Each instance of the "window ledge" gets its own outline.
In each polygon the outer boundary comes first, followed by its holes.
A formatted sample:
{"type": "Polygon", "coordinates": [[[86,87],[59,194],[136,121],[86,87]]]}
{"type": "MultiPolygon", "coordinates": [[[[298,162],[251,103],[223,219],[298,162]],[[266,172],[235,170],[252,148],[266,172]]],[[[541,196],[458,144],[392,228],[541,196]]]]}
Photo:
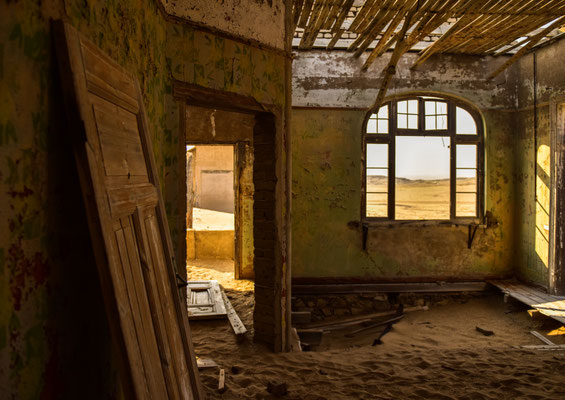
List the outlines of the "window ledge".
{"type": "Polygon", "coordinates": [[[374,228],[385,228],[408,227],[448,227],[471,226],[477,226],[485,229],[487,225],[481,222],[480,218],[465,218],[467,219],[447,220],[388,220],[384,219],[380,220],[365,220],[361,222],[363,226],[374,228]]]}

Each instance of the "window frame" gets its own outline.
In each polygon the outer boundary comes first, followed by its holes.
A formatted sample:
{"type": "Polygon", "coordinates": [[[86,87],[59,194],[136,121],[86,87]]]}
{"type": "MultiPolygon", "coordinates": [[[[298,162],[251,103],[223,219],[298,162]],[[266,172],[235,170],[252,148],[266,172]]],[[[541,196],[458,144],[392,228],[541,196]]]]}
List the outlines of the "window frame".
{"type": "Polygon", "coordinates": [[[426,93],[395,97],[383,103],[376,109],[371,109],[365,117],[363,124],[362,157],[362,179],[361,220],[366,223],[407,224],[438,223],[469,224],[477,224],[482,222],[484,218],[484,182],[485,178],[484,169],[485,160],[484,137],[484,127],[482,118],[479,112],[467,103],[444,95],[426,93]],[[396,193],[395,183],[396,141],[396,136],[443,137],[450,137],[450,218],[437,220],[423,219],[395,219],[396,193]],[[387,217],[371,217],[366,215],[367,197],[367,144],[388,144],[388,172],[387,217]],[[477,146],[477,164],[476,215],[456,217],[456,153],[457,145],[468,144],[477,146]],[[448,129],[425,130],[425,104],[427,100],[447,102],[448,129]],[[398,101],[418,100],[418,129],[397,128],[397,107],[398,101]],[[388,104],[388,133],[367,133],[368,121],[373,114],[377,114],[380,108],[388,104]],[[470,114],[476,125],[477,131],[476,135],[456,133],[456,110],[458,106],[470,114]]]}

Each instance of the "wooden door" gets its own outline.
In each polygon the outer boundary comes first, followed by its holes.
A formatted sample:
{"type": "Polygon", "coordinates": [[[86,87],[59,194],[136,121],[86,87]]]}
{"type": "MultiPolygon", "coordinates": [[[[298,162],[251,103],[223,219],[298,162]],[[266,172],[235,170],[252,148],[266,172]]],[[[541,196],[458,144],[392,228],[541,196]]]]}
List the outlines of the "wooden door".
{"type": "Polygon", "coordinates": [[[170,237],[157,177],[141,94],[137,81],[93,44],[85,39],[70,25],[56,21],[54,28],[56,36],[58,58],[68,117],[70,135],[74,143],[75,154],[110,324],[121,355],[125,396],[134,399],[197,399],[202,397],[188,323],[186,307],[182,305],[175,277],[175,267],[170,237]]]}

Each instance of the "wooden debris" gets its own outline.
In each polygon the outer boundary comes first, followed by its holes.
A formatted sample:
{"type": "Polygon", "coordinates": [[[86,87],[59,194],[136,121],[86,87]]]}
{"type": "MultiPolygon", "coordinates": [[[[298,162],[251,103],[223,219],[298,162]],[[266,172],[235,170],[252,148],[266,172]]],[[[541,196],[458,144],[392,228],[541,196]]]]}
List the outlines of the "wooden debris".
{"type": "Polygon", "coordinates": [[[227,313],[226,310],[219,285],[216,280],[210,280],[206,281],[189,281],[187,287],[188,315],[189,319],[212,319],[225,317],[227,313]]]}
{"type": "Polygon", "coordinates": [[[516,348],[534,350],[560,350],[565,351],[565,345],[524,345],[522,346],[513,346],[516,348]]]}
{"type": "MultiPolygon", "coordinates": [[[[338,320],[330,321],[321,321],[303,325],[305,326],[302,327],[306,329],[311,328],[320,328],[329,331],[337,329],[341,329],[348,326],[360,324],[373,321],[373,320],[381,317],[395,315],[397,312],[397,310],[390,310],[377,313],[347,318],[338,320]]],[[[413,307],[407,307],[403,309],[403,312],[422,311],[428,310],[428,306],[415,306],[413,307]]]]}
{"type": "Polygon", "coordinates": [[[236,335],[241,335],[246,334],[247,330],[245,326],[242,322],[237,313],[231,304],[224,291],[221,291],[221,293],[227,314],[230,323],[236,335]]]}
{"type": "Polygon", "coordinates": [[[388,324],[386,327],[377,338],[373,341],[372,346],[383,344],[382,340],[382,337],[392,330],[392,324],[388,324]]]}
{"type": "Polygon", "coordinates": [[[536,331],[530,331],[531,334],[546,344],[551,346],[555,346],[556,344],[552,342],[552,341],[536,331]]]}
{"type": "Polygon", "coordinates": [[[293,325],[297,325],[309,323],[311,322],[311,312],[309,311],[293,311],[291,314],[292,319],[292,323],[293,325]]]}
{"type": "Polygon", "coordinates": [[[477,326],[476,326],[475,330],[486,336],[490,336],[494,335],[494,332],[492,331],[483,329],[477,326]]]}
{"type": "Polygon", "coordinates": [[[202,358],[196,357],[197,365],[198,369],[213,368],[218,367],[218,364],[214,361],[211,359],[206,358],[202,358]]]}
{"type": "Polygon", "coordinates": [[[219,372],[218,390],[220,393],[224,393],[226,389],[225,384],[225,371],[222,367],[219,372]]]}
{"type": "Polygon", "coordinates": [[[387,325],[391,325],[400,321],[404,316],[405,315],[400,315],[395,317],[388,320],[372,324],[369,325],[362,328],[360,328],[349,333],[344,336],[348,337],[352,337],[361,332],[362,332],[381,326],[387,325]]]}

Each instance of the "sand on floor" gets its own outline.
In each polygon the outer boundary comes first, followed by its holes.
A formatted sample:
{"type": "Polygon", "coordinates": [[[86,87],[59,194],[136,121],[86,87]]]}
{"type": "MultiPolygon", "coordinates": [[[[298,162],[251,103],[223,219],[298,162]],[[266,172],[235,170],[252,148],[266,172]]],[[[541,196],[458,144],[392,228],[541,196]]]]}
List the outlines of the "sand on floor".
{"type": "Polygon", "coordinates": [[[206,268],[206,262],[197,266],[189,266],[189,277],[198,275],[198,279],[218,279],[244,323],[250,331],[242,341],[236,338],[227,320],[190,322],[197,356],[214,359],[226,373],[226,391],[222,394],[217,391],[218,368],[200,370],[200,377],[208,399],[268,399],[277,398],[266,390],[269,382],[287,384],[288,393],[281,398],[292,399],[553,399],[565,399],[565,351],[546,351],[519,349],[513,346],[544,344],[528,332],[534,329],[559,344],[565,344],[565,332],[560,324],[548,318],[531,318],[523,307],[513,302],[504,303],[502,294],[495,291],[478,296],[460,296],[430,305],[429,310],[409,313],[382,339],[383,345],[371,346],[381,328],[367,331],[352,338],[345,337],[346,330],[325,335],[317,351],[275,354],[252,340],[252,313],[253,301],[252,282],[234,283],[229,280],[221,281],[227,267],[206,268]],[[476,330],[476,326],[493,331],[495,335],[485,336],[476,330]]]}

